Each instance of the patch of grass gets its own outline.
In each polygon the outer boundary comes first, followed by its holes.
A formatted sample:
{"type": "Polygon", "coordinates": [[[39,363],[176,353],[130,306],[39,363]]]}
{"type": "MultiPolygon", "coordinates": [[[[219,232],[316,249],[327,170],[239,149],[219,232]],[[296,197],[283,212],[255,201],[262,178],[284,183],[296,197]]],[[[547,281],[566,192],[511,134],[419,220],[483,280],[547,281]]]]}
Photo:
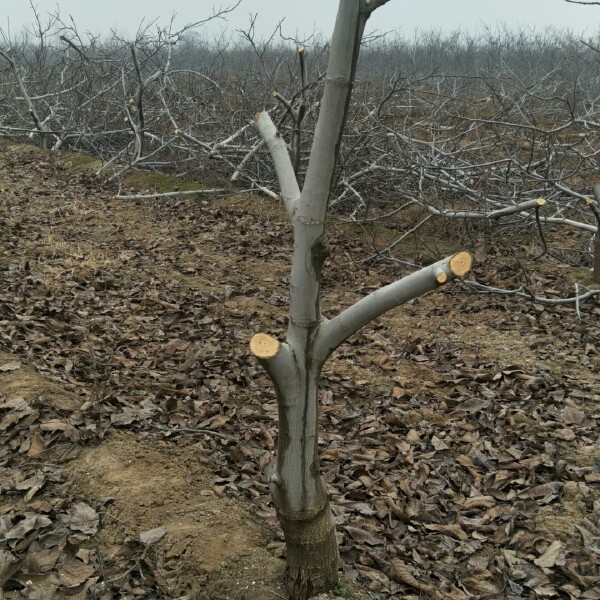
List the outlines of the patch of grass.
{"type": "MultiPolygon", "coordinates": [[[[44,379],[31,365],[22,364],[18,369],[6,372],[0,372],[0,388],[5,395],[12,396],[20,396],[35,405],[40,404],[50,405],[59,410],[72,411],[77,409],[81,403],[80,399],[74,394],[65,390],[60,386],[44,379]]],[[[5,353],[0,353],[0,365],[18,360],[15,356],[5,353]]]]}
{"type": "Polygon", "coordinates": [[[379,243],[386,244],[390,244],[400,237],[401,233],[394,229],[383,226],[379,224],[372,224],[370,223],[362,225],[353,223],[342,223],[337,225],[346,236],[353,237],[363,235],[368,239],[375,240],[379,243]]]}
{"type": "Polygon", "coordinates": [[[355,597],[353,593],[342,583],[338,581],[338,582],[335,586],[332,591],[336,596],[348,599],[354,599],[355,597]]]}
{"type": "Polygon", "coordinates": [[[90,171],[98,169],[103,164],[100,160],[91,156],[72,152],[60,152],[59,155],[61,163],[66,169],[72,168],[82,170],[90,170],[90,171]]]}
{"type": "Polygon", "coordinates": [[[590,289],[596,289],[600,288],[600,283],[595,282],[593,279],[593,273],[591,269],[586,267],[576,267],[568,271],[570,279],[590,289]]]}
{"type": "Polygon", "coordinates": [[[356,224],[352,223],[337,223],[336,227],[348,238],[362,238],[370,244],[374,244],[378,249],[382,249],[389,245],[394,244],[393,255],[399,257],[412,257],[417,249],[422,254],[433,259],[454,253],[465,248],[465,244],[450,240],[446,235],[439,235],[434,228],[434,224],[430,224],[420,229],[416,235],[409,235],[400,242],[396,243],[403,235],[405,231],[416,223],[412,220],[408,220],[399,224],[397,228],[383,226],[379,223],[356,224]]]}
{"type": "Polygon", "coordinates": [[[161,193],[173,191],[189,191],[197,189],[203,189],[207,186],[195,181],[182,181],[175,176],[153,172],[135,171],[127,173],[124,177],[124,182],[126,186],[140,189],[144,191],[148,190],[152,193],[161,193]]]}
{"type": "Polygon", "coordinates": [[[235,194],[216,199],[213,204],[214,207],[223,207],[229,209],[237,210],[255,215],[286,221],[287,218],[281,201],[268,197],[252,193],[243,193],[239,194],[235,194]]]}
{"type": "Polygon", "coordinates": [[[40,241],[37,252],[40,259],[32,264],[32,268],[48,290],[58,290],[63,286],[65,276],[87,278],[92,277],[95,272],[103,269],[107,270],[116,269],[120,263],[118,258],[114,257],[90,244],[82,242],[72,242],[66,241],[51,231],[47,231],[40,241]]]}
{"type": "Polygon", "coordinates": [[[95,170],[101,166],[102,161],[97,158],[88,155],[62,150],[55,152],[45,149],[40,148],[38,145],[25,141],[12,140],[7,138],[0,138],[0,146],[10,148],[15,154],[38,154],[50,160],[56,161],[64,169],[95,170]]]}

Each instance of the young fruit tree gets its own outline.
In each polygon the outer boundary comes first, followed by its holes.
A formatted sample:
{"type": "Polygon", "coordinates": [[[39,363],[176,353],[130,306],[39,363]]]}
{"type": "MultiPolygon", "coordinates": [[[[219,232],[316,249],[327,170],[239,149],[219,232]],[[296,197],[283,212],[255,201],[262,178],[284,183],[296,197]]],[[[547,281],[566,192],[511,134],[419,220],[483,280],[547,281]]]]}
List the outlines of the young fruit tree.
{"type": "Polygon", "coordinates": [[[255,334],[250,342],[251,352],[258,358],[275,386],[279,413],[279,432],[276,464],[269,477],[270,488],[287,547],[286,587],[292,600],[302,600],[333,587],[338,579],[338,552],[334,524],[325,485],[319,471],[318,440],[318,393],[320,373],[326,360],[341,343],[371,321],[391,309],[418,297],[457,277],[463,276],[471,267],[471,255],[467,252],[461,252],[422,269],[366,296],[330,320],[323,317],[320,310],[320,289],[322,268],[327,256],[325,228],[329,194],[349,104],[364,27],[371,13],[390,0],[340,0],[331,46],[325,86],[304,184],[301,190],[285,143],[267,112],[256,114],[255,124],[270,151],[278,177],[283,204],[293,227],[294,245],[290,284],[289,323],[285,341],[281,342],[263,333],[255,334]]]}

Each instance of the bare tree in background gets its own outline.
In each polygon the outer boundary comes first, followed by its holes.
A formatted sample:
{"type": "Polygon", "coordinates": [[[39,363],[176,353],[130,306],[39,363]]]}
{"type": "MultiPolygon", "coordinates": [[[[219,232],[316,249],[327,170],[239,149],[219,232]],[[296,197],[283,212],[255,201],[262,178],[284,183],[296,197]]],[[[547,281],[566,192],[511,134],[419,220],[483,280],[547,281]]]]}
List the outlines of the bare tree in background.
{"type": "Polygon", "coordinates": [[[597,226],[594,240],[593,263],[592,280],[596,283],[600,283],[600,184],[596,184],[594,187],[594,192],[595,200],[590,198],[586,202],[592,211],[596,220],[597,226]]]}

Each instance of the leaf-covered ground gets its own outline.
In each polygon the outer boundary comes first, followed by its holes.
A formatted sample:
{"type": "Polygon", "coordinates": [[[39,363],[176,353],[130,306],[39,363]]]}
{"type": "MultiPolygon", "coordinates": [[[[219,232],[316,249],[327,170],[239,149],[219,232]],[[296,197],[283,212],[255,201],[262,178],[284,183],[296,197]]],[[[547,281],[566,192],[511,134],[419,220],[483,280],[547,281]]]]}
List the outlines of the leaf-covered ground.
{"type": "MultiPolygon", "coordinates": [[[[119,202],[83,169],[29,147],[2,144],[0,154],[0,582],[5,599],[115,598],[280,599],[283,547],[261,469],[273,459],[276,437],[276,404],[271,386],[247,350],[247,339],[258,330],[278,335],[284,331],[291,235],[280,209],[262,197],[232,196],[218,200],[119,202]]],[[[600,302],[582,305],[580,320],[572,306],[548,307],[502,297],[474,295],[458,283],[382,317],[340,349],[326,367],[322,384],[322,466],[332,496],[346,580],[338,593],[377,598],[600,598],[600,354],[600,302]]],[[[332,314],[367,292],[402,275],[398,269],[362,266],[367,241],[344,227],[333,226],[325,284],[324,312],[332,314]]],[[[496,285],[512,285],[518,276],[507,252],[487,250],[476,269],[478,277],[496,285]]],[[[556,264],[529,275],[537,290],[553,295],[572,288],[574,273],[556,264]]],[[[516,249],[521,263],[538,251],[524,246],[516,249]]]]}

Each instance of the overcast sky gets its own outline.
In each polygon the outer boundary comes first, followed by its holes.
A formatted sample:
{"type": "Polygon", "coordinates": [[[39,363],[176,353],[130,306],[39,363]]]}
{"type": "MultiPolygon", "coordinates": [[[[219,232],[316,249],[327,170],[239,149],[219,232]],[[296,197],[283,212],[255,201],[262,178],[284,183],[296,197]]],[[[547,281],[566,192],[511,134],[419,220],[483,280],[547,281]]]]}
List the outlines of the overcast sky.
{"type": "MultiPolygon", "coordinates": [[[[597,32],[600,25],[600,7],[568,4],[562,0],[391,0],[388,4],[378,10],[370,21],[370,30],[396,31],[411,36],[416,29],[435,29],[452,30],[458,28],[471,31],[479,29],[484,25],[506,24],[510,26],[534,27],[538,30],[551,26],[589,33],[597,32]]],[[[59,8],[63,19],[71,14],[81,30],[104,34],[112,28],[125,35],[132,35],[142,19],[159,21],[166,24],[173,13],[177,15],[176,24],[181,25],[201,19],[211,12],[213,6],[226,6],[229,0],[214,2],[207,0],[33,0],[40,13],[45,14],[59,8]]],[[[306,34],[317,29],[329,35],[334,21],[338,0],[242,0],[241,5],[227,17],[227,22],[212,22],[204,27],[204,33],[211,34],[225,25],[232,31],[247,26],[250,14],[258,13],[256,25],[259,36],[272,31],[278,21],[284,18],[284,33],[290,36],[306,34]]],[[[5,29],[9,21],[13,34],[33,20],[28,0],[0,0],[0,26],[5,29]]]]}

